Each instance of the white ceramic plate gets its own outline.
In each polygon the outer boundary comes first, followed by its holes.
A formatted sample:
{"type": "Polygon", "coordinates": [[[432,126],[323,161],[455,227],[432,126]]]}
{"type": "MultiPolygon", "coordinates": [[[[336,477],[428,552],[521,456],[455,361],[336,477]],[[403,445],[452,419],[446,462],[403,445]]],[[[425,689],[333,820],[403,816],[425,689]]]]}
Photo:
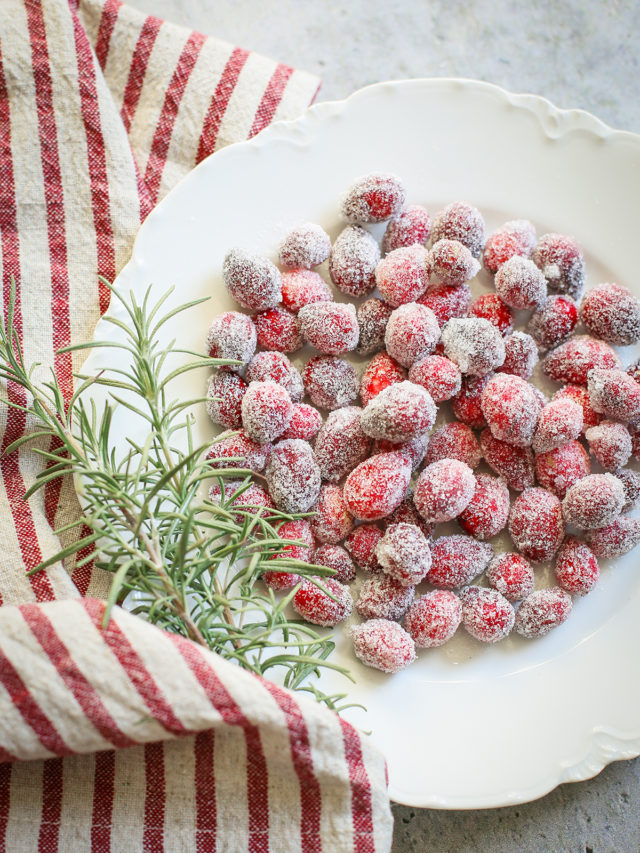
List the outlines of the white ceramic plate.
{"type": "MultiPolygon", "coordinates": [[[[558,110],[541,97],[511,94],[486,83],[445,79],[383,83],[360,91],[344,102],[318,104],[296,121],[274,125],[249,142],[227,148],[202,163],[152,212],[140,231],[131,260],[118,278],[118,287],[141,294],[152,282],[158,293],[175,284],[172,305],[208,293],[213,301],[177,321],[171,331],[182,347],[201,348],[212,315],[234,307],[222,286],[222,260],[229,247],[239,245],[275,258],[279,241],[292,225],[309,220],[322,224],[334,236],[340,231],[336,201],[354,178],[373,170],[393,171],[404,178],[411,203],[424,203],[433,213],[450,201],[465,199],[480,207],[490,229],[511,218],[530,218],[540,231],[570,232],[584,245],[590,284],[611,279],[640,292],[637,277],[637,204],[640,197],[640,136],[614,131],[586,112],[558,110]]],[[[415,666],[389,678],[354,661],[344,631],[338,631],[337,659],[349,665],[357,681],[349,696],[369,709],[346,714],[371,735],[388,759],[392,799],[419,807],[468,808],[498,806],[535,799],[562,782],[589,778],[610,761],[640,754],[640,577],[634,552],[614,565],[604,565],[601,585],[585,600],[576,600],[570,621],[540,641],[526,642],[514,636],[489,649],[462,635],[439,650],[423,653],[415,666]]],[[[189,397],[203,394],[205,379],[195,374],[182,380],[178,393],[189,397]]],[[[86,368],[93,372],[113,363],[113,350],[93,352],[86,368]]],[[[120,414],[116,444],[140,430],[139,424],[120,414]]],[[[213,431],[203,410],[198,413],[197,430],[203,442],[213,431]]],[[[95,338],[113,337],[118,331],[101,321],[95,338]]],[[[328,690],[346,688],[329,676],[324,683],[328,690]]],[[[124,316],[115,303],[112,312],[124,316]]]]}

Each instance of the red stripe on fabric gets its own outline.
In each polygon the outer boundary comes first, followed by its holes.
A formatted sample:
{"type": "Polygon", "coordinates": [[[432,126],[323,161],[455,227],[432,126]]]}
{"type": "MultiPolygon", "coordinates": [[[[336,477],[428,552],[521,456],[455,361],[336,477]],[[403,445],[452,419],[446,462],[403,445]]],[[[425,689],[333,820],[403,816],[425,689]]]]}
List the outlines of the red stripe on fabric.
{"type": "MultiPolygon", "coordinates": [[[[20,280],[20,246],[17,226],[15,188],[12,157],[10,104],[4,71],[2,53],[0,44],[0,247],[2,251],[4,318],[6,324],[8,317],[12,275],[16,282],[16,295],[14,307],[14,324],[18,337],[22,339],[22,316],[19,286],[20,280]]],[[[0,451],[0,467],[22,558],[27,572],[43,561],[29,504],[22,499],[26,489],[20,469],[18,451],[6,456],[5,452],[10,443],[24,434],[26,419],[24,413],[11,407],[7,412],[7,421],[0,451]]],[[[37,601],[53,600],[55,596],[50,580],[44,571],[28,577],[37,601]]],[[[10,381],[7,385],[7,394],[10,401],[19,405],[26,405],[26,396],[18,386],[10,381]]]]}
{"type": "Polygon", "coordinates": [[[0,746],[0,763],[12,762],[20,760],[17,756],[14,755],[4,748],[0,746]]]}
{"type": "Polygon", "coordinates": [[[151,201],[155,204],[158,194],[175,123],[182,98],[189,79],[206,39],[201,33],[192,32],[189,37],[182,51],[166,93],[158,124],[153,139],[144,177],[145,182],[149,190],[151,201]]]}
{"type": "Polygon", "coordinates": [[[363,760],[360,739],[355,729],[339,717],[343,738],[345,756],[349,770],[349,778],[351,789],[351,805],[354,834],[354,848],[361,853],[375,853],[375,845],[373,835],[373,825],[371,787],[368,775],[363,760]]]}
{"type": "Polygon", "coordinates": [[[12,765],[4,763],[0,765],[0,853],[6,853],[6,836],[10,813],[11,803],[11,787],[12,765]]]}
{"type": "Polygon", "coordinates": [[[142,660],[114,619],[110,619],[105,629],[102,625],[105,608],[105,603],[96,599],[84,599],[83,605],[104,640],[123,668],[155,719],[168,731],[174,734],[186,734],[190,733],[174,713],[171,706],[142,660]]]}
{"type": "Polygon", "coordinates": [[[196,164],[214,151],[220,127],[229,102],[238,80],[241,71],[249,55],[249,51],[236,47],[229,57],[211,100],[201,134],[196,157],[196,164]]]}
{"type": "Polygon", "coordinates": [[[128,134],[137,107],[143,86],[149,58],[157,36],[164,21],[154,16],[148,16],[145,20],[139,34],[130,65],[128,77],[124,92],[123,103],[120,114],[126,130],[128,134]]]}
{"type": "Polygon", "coordinates": [[[53,625],[40,607],[28,604],[19,607],[24,619],[67,687],[74,696],[87,718],[104,738],[117,747],[131,746],[138,743],[123,733],[103,703],[98,693],[83,674],[74,661],[69,651],[59,637],[53,625]]]}
{"type": "Polygon", "coordinates": [[[255,135],[263,129],[272,121],[276,110],[283,96],[288,81],[293,73],[294,69],[288,66],[282,64],[278,64],[268,83],[260,104],[257,110],[252,127],[248,135],[249,138],[255,135]]]}
{"type": "MultiPolygon", "coordinates": [[[[93,574],[93,561],[80,567],[74,568],[71,575],[72,580],[82,597],[86,596],[88,591],[93,574]]],[[[95,545],[91,544],[84,547],[77,552],[76,559],[79,560],[88,557],[95,545]]],[[[91,527],[83,523],[79,536],[82,538],[92,533],[91,527]]]]}
{"type": "Polygon", "coordinates": [[[216,790],[214,771],[214,758],[215,732],[212,730],[199,733],[196,737],[194,746],[195,760],[195,774],[194,778],[196,801],[196,847],[197,853],[215,853],[217,845],[216,841],[217,825],[216,790]]]}
{"type": "Polygon", "coordinates": [[[147,853],[164,853],[164,829],[166,801],[164,755],[164,743],[145,744],[144,752],[146,789],[145,794],[143,840],[143,850],[147,853]]]}
{"type": "Polygon", "coordinates": [[[269,815],[268,794],[269,780],[266,760],[261,740],[259,728],[248,720],[241,708],[232,698],[213,670],[206,664],[196,646],[189,641],[176,635],[170,636],[206,693],[212,704],[227,724],[241,727],[245,736],[247,763],[247,796],[249,833],[248,846],[248,853],[261,853],[269,850],[269,815]]]}
{"type": "Polygon", "coordinates": [[[289,737],[292,760],[300,786],[301,820],[300,819],[301,847],[302,853],[316,853],[322,849],[321,830],[321,820],[322,806],[320,785],[314,768],[308,730],[303,716],[295,700],[285,691],[267,681],[263,681],[261,685],[269,691],[285,715],[289,737]]]}
{"type": "Polygon", "coordinates": [[[38,853],[55,853],[59,848],[59,836],[62,806],[63,784],[63,758],[55,758],[43,761],[42,786],[42,806],[41,821],[38,842],[38,853]]]}
{"type": "Polygon", "coordinates": [[[103,6],[96,40],[95,53],[102,70],[105,67],[108,54],[111,37],[117,20],[119,10],[123,3],[118,0],[106,0],[103,6]]]}
{"type": "Polygon", "coordinates": [[[103,751],[95,753],[94,781],[91,832],[91,853],[108,853],[111,848],[111,828],[115,789],[115,753],[111,751],[103,751]]]}
{"type": "MultiPolygon", "coordinates": [[[[105,141],[103,135],[94,64],[90,45],[87,36],[78,19],[74,16],[74,35],[78,66],[78,78],[82,116],[87,143],[88,169],[90,182],[92,210],[97,246],[97,273],[110,281],[114,280],[116,273],[114,234],[111,216],[110,187],[108,179],[105,141]]],[[[100,315],[108,309],[110,298],[110,291],[102,282],[98,282],[100,315]]]]}
{"type": "Polygon", "coordinates": [[[36,735],[41,744],[49,751],[57,755],[71,754],[71,750],[33,697],[19,674],[4,653],[0,649],[0,681],[9,694],[14,705],[18,710],[24,720],[30,727],[36,735]]]}

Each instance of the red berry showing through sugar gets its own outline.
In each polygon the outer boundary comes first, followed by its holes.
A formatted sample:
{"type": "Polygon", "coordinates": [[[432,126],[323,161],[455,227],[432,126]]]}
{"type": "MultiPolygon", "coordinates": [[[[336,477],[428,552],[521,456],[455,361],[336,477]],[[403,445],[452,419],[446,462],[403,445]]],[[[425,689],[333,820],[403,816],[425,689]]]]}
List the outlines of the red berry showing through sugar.
{"type": "Polygon", "coordinates": [[[345,504],[342,487],[332,484],[326,484],[321,487],[317,505],[313,508],[316,515],[309,521],[315,537],[319,542],[329,544],[336,544],[346,538],[354,526],[354,521],[345,504]]]}
{"type": "Polygon", "coordinates": [[[304,392],[302,378],[298,371],[284,354],[277,352],[260,352],[255,355],[246,367],[245,378],[247,383],[273,381],[285,388],[293,402],[298,402],[302,399],[304,392]]]}
{"type": "Polygon", "coordinates": [[[565,397],[553,400],[544,406],[540,414],[532,442],[532,446],[535,453],[544,453],[557,448],[579,437],[582,431],[583,423],[583,410],[579,404],[565,397]]]}
{"type": "Polygon", "coordinates": [[[264,468],[271,449],[271,444],[260,444],[248,436],[244,430],[231,432],[224,432],[219,435],[206,453],[206,457],[212,468],[218,469],[225,468],[234,468],[247,469],[257,473],[261,472],[264,468]]]}
{"type": "MultiPolygon", "coordinates": [[[[282,540],[298,540],[303,544],[287,544],[277,553],[273,555],[272,559],[283,557],[300,560],[305,563],[310,563],[313,549],[315,543],[308,520],[301,519],[284,522],[279,528],[278,533],[282,540]]],[[[301,581],[300,576],[292,572],[282,571],[265,571],[262,576],[263,581],[272,589],[277,590],[290,589],[301,581]]]]}
{"type": "Polygon", "coordinates": [[[550,378],[559,382],[586,385],[588,372],[594,368],[621,368],[621,362],[616,352],[605,342],[594,338],[588,335],[577,335],[566,341],[547,354],[542,363],[544,373],[550,378]]]}
{"type": "Polygon", "coordinates": [[[494,437],[500,440],[519,447],[525,447],[531,444],[542,406],[533,386],[518,376],[500,373],[495,375],[490,379],[482,393],[481,404],[483,414],[494,437]]]}
{"type": "Polygon", "coordinates": [[[304,579],[294,596],[292,604],[294,608],[306,621],[319,626],[332,627],[345,620],[351,613],[353,609],[353,600],[349,588],[331,576],[324,578],[314,578],[314,582],[310,580],[304,579]]]}
{"type": "Polygon", "coordinates": [[[456,364],[446,357],[437,355],[432,355],[415,362],[409,369],[409,381],[419,385],[427,390],[435,403],[439,403],[450,399],[460,391],[462,378],[460,371],[456,364]]]}
{"type": "Polygon", "coordinates": [[[254,317],[256,328],[258,345],[264,349],[275,350],[285,353],[295,352],[303,346],[301,323],[296,315],[284,307],[277,306],[258,313],[254,317]]]}
{"type": "Polygon", "coordinates": [[[505,481],[490,475],[482,474],[477,474],[475,490],[470,502],[458,517],[458,522],[464,531],[480,540],[486,540],[496,535],[506,526],[509,514],[510,506],[509,492],[505,481]]]}
{"type": "Polygon", "coordinates": [[[538,349],[535,341],[528,333],[516,331],[504,338],[505,354],[505,359],[503,363],[496,371],[515,375],[527,380],[531,377],[538,360],[538,349]]]}
{"type": "Polygon", "coordinates": [[[582,385],[568,384],[557,390],[552,399],[557,399],[567,397],[580,404],[583,410],[583,432],[590,427],[600,423],[601,417],[592,407],[589,401],[589,396],[587,388],[582,385]]]}
{"type": "Polygon", "coordinates": [[[457,419],[470,427],[481,429],[486,426],[486,420],[482,411],[481,402],[483,392],[493,373],[481,377],[463,376],[460,390],[452,400],[452,411],[457,419]]]}
{"type": "Polygon", "coordinates": [[[440,329],[437,319],[431,310],[425,306],[418,303],[412,302],[400,306],[393,311],[388,321],[385,333],[385,343],[388,355],[403,366],[408,368],[417,361],[431,354],[440,338],[440,329]]]}
{"type": "Polygon", "coordinates": [[[483,257],[484,265],[489,272],[494,273],[507,261],[514,256],[518,255],[526,258],[530,256],[536,244],[536,236],[535,229],[532,223],[526,220],[513,220],[505,223],[487,239],[484,249],[483,257]]]}
{"type": "Polygon", "coordinates": [[[359,226],[347,226],[336,239],[332,248],[329,260],[329,272],[332,281],[341,292],[353,297],[361,297],[375,288],[375,270],[380,259],[380,249],[377,242],[369,233],[359,226]]]}
{"type": "Polygon", "coordinates": [[[361,425],[361,409],[353,406],[347,406],[330,413],[317,435],[314,447],[315,454],[320,470],[322,479],[334,483],[339,481],[368,457],[372,444],[371,440],[363,431],[361,425]]]}
{"type": "Polygon", "coordinates": [[[410,205],[390,220],[385,231],[382,242],[382,251],[388,253],[398,248],[419,244],[426,246],[431,233],[431,219],[426,209],[420,205],[410,205]]]}
{"type": "Polygon", "coordinates": [[[464,463],[455,459],[443,459],[427,466],[420,475],[416,483],[414,493],[414,502],[421,516],[429,523],[435,523],[453,520],[464,510],[471,500],[476,486],[476,480],[472,470],[464,463]]]}
{"type": "Polygon", "coordinates": [[[480,257],[485,243],[485,227],[484,220],[479,210],[466,202],[460,201],[448,205],[434,217],[432,231],[432,239],[434,243],[441,239],[457,240],[467,247],[475,257],[480,257]]]}
{"type": "Polygon", "coordinates": [[[632,449],[631,435],[625,425],[614,421],[603,420],[599,425],[588,429],[585,434],[591,453],[604,470],[614,472],[625,465],[631,455],[632,449]]]}
{"type": "Polygon", "coordinates": [[[532,254],[532,260],[544,275],[551,290],[555,292],[567,295],[577,300],[581,296],[584,285],[585,277],[584,257],[581,248],[574,238],[566,235],[555,233],[548,233],[541,236],[532,254]]]}
{"type": "Polygon", "coordinates": [[[623,556],[632,550],[640,541],[640,519],[628,516],[620,516],[612,522],[600,528],[586,531],[586,539],[591,549],[598,559],[613,559],[623,556]]]}
{"type": "Polygon", "coordinates": [[[441,536],[430,543],[432,564],[426,580],[435,586],[447,589],[454,589],[470,583],[476,577],[484,571],[495,553],[490,543],[481,542],[469,536],[456,534],[449,536],[441,536]]]}
{"type": "Polygon", "coordinates": [[[556,553],[564,538],[565,530],[562,505],[557,496],[542,488],[535,487],[527,489],[517,497],[512,506],[509,518],[509,532],[516,547],[526,558],[533,562],[544,562],[551,559],[556,553]]]}
{"type": "Polygon", "coordinates": [[[329,287],[321,276],[316,272],[306,269],[295,269],[282,274],[282,301],[284,306],[296,315],[304,305],[333,300],[333,295],[329,287]]]}
{"type": "Polygon", "coordinates": [[[305,366],[302,376],[305,390],[314,405],[319,408],[331,411],[347,406],[357,398],[360,385],[355,367],[347,361],[333,356],[317,356],[310,359],[305,366]]]}
{"type": "Polygon", "coordinates": [[[368,364],[360,382],[360,396],[364,407],[380,392],[391,385],[406,380],[407,376],[406,370],[384,351],[375,355],[368,364]]]}
{"type": "Polygon", "coordinates": [[[547,350],[557,346],[565,340],[574,330],[578,321],[578,309],[576,303],[568,296],[554,295],[549,297],[545,303],[534,312],[528,323],[527,330],[542,350],[547,350]]]}
{"type": "Polygon", "coordinates": [[[487,569],[486,575],[488,583],[510,602],[518,601],[527,597],[534,590],[534,573],[531,565],[527,559],[521,555],[513,552],[507,552],[494,556],[487,569]]]}
{"type": "Polygon", "coordinates": [[[433,590],[417,599],[410,607],[404,619],[404,628],[412,636],[417,648],[432,648],[441,646],[449,640],[455,633],[462,619],[462,606],[458,597],[453,592],[444,590],[433,590]]]}
{"type": "Polygon", "coordinates": [[[534,639],[544,636],[567,620],[572,608],[572,600],[568,593],[558,587],[534,590],[522,603],[517,611],[514,627],[517,633],[528,639],[534,639]]]}
{"type": "Polygon", "coordinates": [[[562,509],[567,523],[583,529],[590,529],[603,527],[614,521],[620,514],[625,503],[625,494],[623,485],[615,476],[609,473],[603,474],[591,474],[578,481],[568,489],[562,503],[562,509]]]}
{"type": "Polygon", "coordinates": [[[403,583],[386,573],[380,573],[366,579],[361,587],[356,609],[362,618],[367,619],[382,618],[392,620],[401,619],[414,598],[414,587],[403,583]]]}
{"type": "Polygon", "coordinates": [[[353,561],[346,550],[339,545],[323,544],[316,549],[313,558],[313,563],[317,565],[333,569],[335,572],[334,578],[342,583],[350,583],[354,581],[356,577],[356,569],[353,561]]]}
{"type": "Polygon", "coordinates": [[[590,460],[588,454],[580,442],[576,441],[570,441],[562,446],[545,453],[537,454],[535,458],[535,472],[540,486],[556,495],[560,499],[564,498],[568,488],[591,472],[590,460]]]}
{"type": "Polygon", "coordinates": [[[434,284],[429,286],[423,296],[418,299],[418,303],[424,305],[432,310],[441,328],[449,319],[466,317],[471,304],[471,291],[467,285],[457,286],[452,286],[441,284],[434,284]]]}
{"type": "Polygon", "coordinates": [[[228,365],[221,369],[237,372],[253,357],[257,343],[256,329],[249,316],[232,310],[221,314],[214,318],[208,330],[206,345],[209,357],[242,362],[240,365],[228,365]]]}
{"type": "Polygon", "coordinates": [[[356,349],[362,355],[371,355],[383,349],[386,326],[393,309],[388,303],[374,297],[367,300],[359,305],[356,310],[356,316],[359,328],[359,337],[356,349]]]}
{"type": "Polygon", "coordinates": [[[495,276],[494,283],[497,295],[509,306],[517,310],[528,310],[543,305],[547,297],[547,284],[543,275],[534,263],[529,259],[516,255],[501,265],[495,276]]]}
{"type": "Polygon", "coordinates": [[[556,579],[560,587],[572,595],[584,595],[590,592],[598,582],[600,572],[597,560],[590,548],[585,543],[573,536],[567,536],[556,557],[555,570],[556,579]]]}
{"type": "Polygon", "coordinates": [[[310,269],[320,264],[328,258],[331,247],[330,237],[319,225],[312,223],[304,223],[290,230],[280,245],[279,252],[279,259],[282,266],[292,269],[301,268],[310,269]]]}
{"type": "Polygon", "coordinates": [[[241,406],[243,429],[248,436],[261,444],[271,442],[280,436],[288,426],[293,410],[293,404],[287,389],[273,381],[256,382],[250,383],[243,397],[241,406]]]}
{"type": "Polygon", "coordinates": [[[459,286],[465,284],[475,276],[480,271],[480,264],[467,247],[457,240],[441,239],[433,244],[428,256],[428,267],[430,279],[438,283],[451,286],[459,286]]]}
{"type": "Polygon", "coordinates": [[[302,403],[294,404],[292,415],[288,425],[281,438],[301,439],[307,441],[311,441],[318,432],[322,424],[322,417],[319,411],[310,405],[302,403]]]}
{"type": "Polygon", "coordinates": [[[380,619],[375,619],[351,628],[351,636],[355,654],[365,665],[375,668],[387,673],[395,673],[405,668],[415,660],[415,645],[413,640],[410,636],[398,623],[380,619]]]}
{"type": "Polygon", "coordinates": [[[377,265],[375,273],[376,286],[384,300],[394,308],[406,303],[415,302],[425,291],[428,285],[427,262],[427,251],[422,245],[417,244],[396,249],[387,254],[377,265]]]}
{"type": "Polygon", "coordinates": [[[478,441],[470,427],[460,422],[452,421],[442,425],[432,433],[427,450],[426,457],[427,465],[445,459],[456,459],[466,464],[469,468],[474,469],[478,466],[482,458],[482,453],[478,441]]]}
{"type": "Polygon", "coordinates": [[[304,337],[309,344],[323,354],[328,355],[339,355],[354,350],[358,342],[359,332],[355,308],[351,303],[319,302],[301,307],[298,316],[304,337]]]}
{"type": "Polygon", "coordinates": [[[595,368],[589,371],[587,378],[587,384],[590,404],[595,411],[609,418],[627,422],[640,417],[640,384],[630,377],[625,371],[618,369],[609,369],[595,368]]]}
{"type": "Polygon", "coordinates": [[[489,643],[495,643],[505,638],[514,626],[515,614],[512,604],[495,589],[472,586],[463,590],[460,595],[462,604],[462,623],[467,632],[478,641],[489,643]]]}
{"type": "Polygon", "coordinates": [[[477,297],[471,304],[469,310],[469,315],[475,317],[484,318],[494,325],[503,336],[509,334],[513,329],[514,321],[514,317],[513,313],[507,304],[501,300],[497,294],[493,293],[486,293],[477,297]]]}
{"type": "Polygon", "coordinates": [[[348,475],[344,487],[344,493],[347,506],[352,515],[359,520],[372,521],[386,517],[401,503],[411,478],[411,463],[408,457],[398,452],[389,452],[375,455],[361,463],[348,475]]]}
{"type": "Polygon", "coordinates": [[[311,446],[305,441],[294,439],[287,439],[280,442],[274,446],[266,465],[265,474],[270,493],[277,507],[284,512],[291,513],[307,512],[316,502],[319,496],[321,485],[320,471],[311,446]]]}
{"type": "Polygon", "coordinates": [[[383,535],[382,531],[377,525],[369,524],[361,524],[351,532],[345,541],[345,547],[361,570],[368,573],[378,573],[382,571],[376,555],[376,547],[383,535]]]}
{"type": "Polygon", "coordinates": [[[366,405],[361,417],[362,430],[373,439],[382,439],[395,443],[407,442],[428,432],[435,422],[436,408],[430,394],[421,386],[408,381],[403,381],[386,387],[366,405]]]}
{"type": "Polygon", "coordinates": [[[491,469],[506,480],[508,487],[518,492],[533,486],[535,478],[534,463],[534,457],[530,447],[517,447],[494,437],[489,428],[485,428],[480,435],[480,446],[485,460],[491,469]]]}
{"type": "Polygon", "coordinates": [[[428,541],[420,528],[416,525],[405,523],[398,523],[387,526],[384,535],[376,547],[376,556],[385,573],[389,575],[405,586],[414,586],[424,579],[431,566],[431,555],[428,541]]]}
{"type": "Polygon", "coordinates": [[[219,371],[212,376],[208,385],[206,406],[208,414],[214,424],[218,424],[229,429],[236,429],[241,427],[242,421],[241,409],[242,399],[247,388],[247,384],[238,374],[227,371],[219,371]]]}
{"type": "Polygon", "coordinates": [[[344,219],[352,223],[370,223],[384,221],[397,214],[402,210],[405,198],[405,190],[400,178],[392,174],[384,173],[372,173],[356,180],[348,190],[341,206],[341,213],[344,219]]]}

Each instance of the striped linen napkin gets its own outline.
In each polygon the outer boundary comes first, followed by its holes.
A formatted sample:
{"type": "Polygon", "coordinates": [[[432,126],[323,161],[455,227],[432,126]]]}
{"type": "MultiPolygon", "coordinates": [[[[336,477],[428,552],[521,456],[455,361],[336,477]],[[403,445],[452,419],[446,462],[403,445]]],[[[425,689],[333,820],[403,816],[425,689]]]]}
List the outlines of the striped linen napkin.
{"type": "MultiPolygon", "coordinates": [[[[71,481],[54,481],[26,502],[21,498],[39,471],[39,458],[27,449],[0,458],[1,549],[0,562],[0,851],[275,851],[387,851],[391,845],[391,822],[384,760],[358,731],[312,701],[265,682],[208,652],[118,609],[105,632],[100,627],[109,578],[90,566],[57,565],[31,576],[27,572],[60,547],[52,531],[77,517],[79,509],[71,481]]],[[[2,309],[6,317],[11,276],[17,281],[16,321],[27,361],[53,367],[68,400],[82,356],[57,352],[61,347],[89,339],[110,297],[97,275],[112,281],[128,259],[136,231],[150,210],[194,164],[223,146],[252,136],[274,120],[295,117],[314,99],[318,79],[245,50],[141,14],[115,0],[1,0],[0,15],[0,264],[2,309]]],[[[1,450],[33,427],[28,414],[0,405],[1,450]]],[[[3,390],[15,402],[25,402],[19,387],[3,390]]]]}

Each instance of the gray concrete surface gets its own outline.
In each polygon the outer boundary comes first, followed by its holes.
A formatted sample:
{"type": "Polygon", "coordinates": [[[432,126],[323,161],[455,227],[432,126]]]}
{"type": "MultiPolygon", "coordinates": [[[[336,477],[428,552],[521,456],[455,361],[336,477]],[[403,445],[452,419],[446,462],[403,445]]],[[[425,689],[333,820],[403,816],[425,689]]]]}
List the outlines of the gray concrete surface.
{"type": "MultiPolygon", "coordinates": [[[[345,97],[359,87],[382,80],[411,77],[456,76],[484,79],[512,90],[544,95],[561,108],[579,107],[588,110],[615,127],[640,132],[640,4],[635,0],[493,0],[356,0],[346,3],[317,0],[127,0],[137,8],[261,52],[324,78],[318,101],[345,97]]],[[[460,812],[424,810],[395,806],[394,853],[477,853],[640,853],[640,760],[613,763],[591,781],[562,786],[536,802],[503,809],[460,812]]]]}

